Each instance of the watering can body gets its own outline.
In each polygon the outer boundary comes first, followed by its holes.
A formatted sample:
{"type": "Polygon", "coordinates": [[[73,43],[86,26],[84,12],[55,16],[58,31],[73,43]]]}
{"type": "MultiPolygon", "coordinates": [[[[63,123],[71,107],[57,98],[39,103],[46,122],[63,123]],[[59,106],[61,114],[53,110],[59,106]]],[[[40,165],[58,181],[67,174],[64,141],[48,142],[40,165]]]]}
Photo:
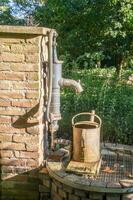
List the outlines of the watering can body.
{"type": "Polygon", "coordinates": [[[100,147],[100,136],[101,120],[98,116],[92,113],[82,113],[75,115],[72,120],[73,132],[72,151],[72,160],[80,162],[84,162],[89,163],[99,162],[101,156],[100,147]],[[82,116],[80,115],[85,115],[90,116],[90,120],[86,121],[83,121],[75,122],[75,120],[78,116],[82,116]],[[97,121],[94,120],[96,119],[97,121]]]}

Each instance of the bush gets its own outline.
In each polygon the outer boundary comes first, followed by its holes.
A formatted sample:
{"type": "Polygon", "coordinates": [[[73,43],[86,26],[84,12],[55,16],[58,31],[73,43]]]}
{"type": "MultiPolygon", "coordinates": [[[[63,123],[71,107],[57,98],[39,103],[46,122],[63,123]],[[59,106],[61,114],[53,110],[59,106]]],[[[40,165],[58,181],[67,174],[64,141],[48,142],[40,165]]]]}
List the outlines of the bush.
{"type": "Polygon", "coordinates": [[[102,136],[104,140],[111,142],[116,142],[120,143],[129,144],[133,143],[133,86],[127,84],[127,80],[132,71],[128,70],[123,71],[122,80],[117,80],[115,73],[115,69],[98,69],[80,70],[65,70],[64,77],[68,77],[76,80],[80,79],[83,86],[85,90],[80,94],[75,94],[71,89],[65,88],[62,90],[61,101],[61,105],[62,120],[60,121],[60,125],[59,136],[69,138],[71,134],[71,120],[73,116],[77,113],[83,112],[87,112],[95,109],[97,115],[101,117],[103,123],[102,128],[102,136]]]}
{"type": "Polygon", "coordinates": [[[105,57],[102,51],[97,52],[85,53],[81,55],[75,59],[72,59],[70,55],[68,54],[67,54],[64,56],[60,56],[60,59],[64,61],[64,67],[66,70],[75,69],[75,68],[78,69],[88,69],[100,67],[101,63],[101,62],[105,57]]]}

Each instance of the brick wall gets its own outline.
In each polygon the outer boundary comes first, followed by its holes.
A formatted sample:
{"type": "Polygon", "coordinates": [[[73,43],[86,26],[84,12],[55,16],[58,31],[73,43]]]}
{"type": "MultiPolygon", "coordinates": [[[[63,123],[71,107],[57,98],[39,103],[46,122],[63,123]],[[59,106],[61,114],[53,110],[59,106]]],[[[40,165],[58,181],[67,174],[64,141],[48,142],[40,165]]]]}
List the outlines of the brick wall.
{"type": "MultiPolygon", "coordinates": [[[[43,159],[43,143],[42,141],[43,137],[43,133],[39,119],[40,111],[39,112],[40,106],[39,106],[41,95],[41,82],[40,73],[41,69],[40,58],[40,43],[41,39],[46,32],[44,28],[14,27],[10,27],[0,26],[0,142],[1,156],[0,160],[1,172],[1,179],[5,181],[1,183],[3,195],[3,200],[8,188],[8,190],[13,189],[11,194],[13,195],[12,199],[21,199],[18,194],[22,192],[22,186],[19,187],[16,195],[14,188],[16,184],[16,180],[21,181],[26,183],[24,191],[29,188],[27,184],[30,179],[34,177],[32,172],[40,165],[43,159]],[[30,176],[28,178],[25,172],[29,172],[30,176]],[[6,192],[4,193],[5,188],[6,192]]],[[[32,199],[37,199],[38,194],[34,196],[37,197],[32,199]]],[[[10,195],[9,195],[4,198],[8,199],[10,195]]],[[[37,191],[39,189],[36,187],[37,191]]],[[[28,197],[26,199],[31,199],[28,197]]],[[[25,200],[24,194],[23,196],[25,200]]]]}
{"type": "MultiPolygon", "coordinates": [[[[40,186],[39,184],[40,200],[80,200],[133,200],[133,193],[128,194],[124,193],[124,194],[120,192],[121,193],[117,193],[111,192],[111,187],[110,189],[110,193],[102,192],[91,191],[91,187],[89,192],[89,188],[88,186],[88,191],[83,189],[84,188],[80,189],[75,187],[72,187],[69,185],[64,184],[51,177],[47,174],[45,169],[42,169],[40,172],[40,178],[42,181],[40,186]]],[[[62,180],[62,182],[64,178],[63,176],[62,180]]],[[[74,186],[74,182],[73,180],[73,184],[74,186]]],[[[99,189],[100,191],[100,186],[99,189]]]]}

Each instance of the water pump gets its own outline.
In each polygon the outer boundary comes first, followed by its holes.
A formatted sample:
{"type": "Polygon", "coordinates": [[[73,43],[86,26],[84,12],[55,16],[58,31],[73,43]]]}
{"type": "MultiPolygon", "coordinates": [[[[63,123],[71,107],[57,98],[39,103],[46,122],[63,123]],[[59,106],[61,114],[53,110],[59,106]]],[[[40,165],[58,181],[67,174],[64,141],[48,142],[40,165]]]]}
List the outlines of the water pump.
{"type": "Polygon", "coordinates": [[[62,77],[62,67],[63,61],[58,60],[57,56],[57,52],[56,48],[57,44],[56,42],[57,34],[55,30],[51,30],[49,34],[48,41],[48,64],[49,62],[48,72],[49,76],[48,81],[48,88],[49,92],[48,93],[48,97],[46,113],[47,119],[50,124],[51,140],[51,149],[54,149],[55,144],[54,142],[55,134],[59,127],[58,126],[58,120],[62,119],[61,118],[60,107],[60,88],[63,87],[70,87],[74,88],[77,93],[79,93],[83,91],[83,89],[81,85],[80,86],[80,81],[76,81],[71,79],[66,79],[62,77]]]}

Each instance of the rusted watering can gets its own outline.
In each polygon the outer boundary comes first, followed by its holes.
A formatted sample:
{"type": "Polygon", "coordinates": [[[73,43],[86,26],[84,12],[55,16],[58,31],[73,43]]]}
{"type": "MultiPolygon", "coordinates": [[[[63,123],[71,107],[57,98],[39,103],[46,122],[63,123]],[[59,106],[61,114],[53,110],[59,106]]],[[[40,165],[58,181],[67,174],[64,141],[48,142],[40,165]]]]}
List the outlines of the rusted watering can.
{"type": "Polygon", "coordinates": [[[95,163],[99,162],[101,157],[100,146],[100,130],[102,121],[101,121],[100,117],[95,114],[95,110],[90,113],[88,112],[80,113],[76,115],[72,118],[73,133],[72,150],[72,160],[74,161],[90,163],[95,163]],[[89,116],[89,119],[85,121],[77,121],[79,116],[89,116]],[[75,122],[76,121],[78,122],[75,122]]]}

